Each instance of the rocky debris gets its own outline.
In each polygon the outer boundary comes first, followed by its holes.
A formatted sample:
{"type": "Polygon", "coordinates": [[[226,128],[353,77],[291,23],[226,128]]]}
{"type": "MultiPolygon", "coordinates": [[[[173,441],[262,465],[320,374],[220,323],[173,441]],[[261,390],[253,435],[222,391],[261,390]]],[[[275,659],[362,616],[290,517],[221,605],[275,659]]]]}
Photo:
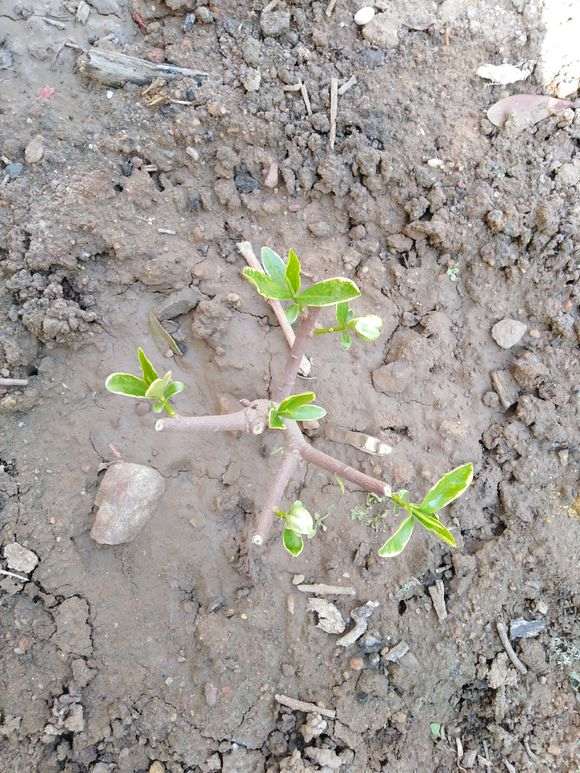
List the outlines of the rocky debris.
{"type": "Polygon", "coordinates": [[[153,761],[148,770],[148,773],[165,773],[166,769],[164,765],[159,761],[153,761]]]}
{"type": "Polygon", "coordinates": [[[523,389],[527,391],[531,391],[537,388],[541,379],[549,374],[549,369],[545,366],[537,355],[531,352],[525,352],[522,356],[515,360],[511,368],[511,372],[517,384],[523,389]]]}
{"type": "Polygon", "coordinates": [[[527,79],[534,68],[528,65],[518,67],[507,63],[498,65],[490,64],[483,64],[476,71],[478,76],[484,79],[492,81],[495,84],[506,85],[527,79]]]}
{"type": "Polygon", "coordinates": [[[406,641],[402,641],[398,643],[398,644],[391,648],[386,647],[381,651],[381,655],[384,661],[396,663],[409,652],[409,646],[406,641]]]}
{"type": "Polygon", "coordinates": [[[9,569],[27,574],[33,572],[39,561],[38,556],[32,551],[15,542],[5,545],[3,553],[9,569]]]}
{"type": "Polygon", "coordinates": [[[289,11],[280,10],[276,11],[270,11],[262,12],[260,19],[260,25],[262,33],[267,37],[276,37],[281,35],[290,29],[290,15],[289,11]]]}
{"type": "Polygon", "coordinates": [[[314,611],[318,617],[317,627],[329,634],[339,634],[344,632],[346,625],[342,615],[336,606],[330,602],[326,600],[318,598],[308,598],[308,607],[310,611],[314,611]]]}
{"type": "Polygon", "coordinates": [[[90,535],[98,544],[116,545],[132,541],[152,516],[165,490],[164,478],[155,470],[144,465],[123,462],[119,462],[108,468],[101,482],[95,503],[98,508],[90,535]]]}
{"type": "Polygon", "coordinates": [[[376,11],[374,7],[370,6],[364,6],[357,11],[354,15],[354,19],[355,23],[359,26],[364,26],[370,22],[375,16],[376,11]]]}
{"type": "Polygon", "coordinates": [[[337,770],[342,766],[343,761],[335,751],[331,749],[312,747],[306,747],[304,751],[307,757],[323,768],[327,768],[331,770],[337,770]]]}
{"type": "Polygon", "coordinates": [[[24,153],[26,162],[29,164],[34,164],[39,162],[43,158],[44,152],[44,141],[42,135],[37,135],[27,145],[24,153]]]}
{"type": "Polygon", "coordinates": [[[523,618],[518,618],[510,622],[510,639],[515,640],[515,639],[532,638],[537,636],[545,629],[546,625],[545,621],[539,620],[528,621],[523,618]]]}
{"type": "Polygon", "coordinates": [[[162,321],[172,319],[187,313],[196,308],[202,297],[201,291],[194,287],[187,287],[170,294],[157,309],[157,313],[158,319],[162,321]]]}
{"type": "Polygon", "coordinates": [[[15,179],[23,173],[24,169],[24,165],[18,162],[14,162],[6,165],[3,171],[7,176],[11,180],[15,179]]]}
{"type": "Polygon", "coordinates": [[[348,633],[343,636],[336,642],[337,646],[346,647],[350,646],[360,638],[366,631],[368,627],[368,622],[371,616],[379,605],[379,602],[369,601],[367,603],[354,609],[351,613],[351,619],[355,622],[355,626],[348,633]]]}
{"type": "Polygon", "coordinates": [[[262,77],[260,71],[255,68],[248,67],[243,72],[241,76],[241,81],[246,91],[250,93],[259,91],[262,77]]]}
{"type": "Polygon", "coordinates": [[[218,691],[216,687],[211,682],[207,682],[204,686],[204,695],[206,703],[208,706],[212,707],[216,705],[218,697],[218,691]]]}
{"type": "Polygon", "coordinates": [[[516,345],[520,342],[527,330],[527,325],[517,320],[506,318],[495,324],[492,328],[491,335],[498,345],[503,348],[508,349],[516,345]]]}
{"type": "Polygon", "coordinates": [[[516,403],[521,391],[508,370],[499,370],[491,372],[491,380],[496,393],[502,406],[506,410],[516,403]]]}
{"type": "Polygon", "coordinates": [[[305,723],[300,727],[299,732],[303,736],[305,743],[309,743],[316,738],[325,733],[328,727],[328,722],[319,714],[310,713],[307,716],[305,723]]]}
{"type": "Polygon", "coordinates": [[[57,737],[67,733],[82,733],[85,728],[84,709],[79,700],[79,695],[63,694],[54,700],[51,712],[53,720],[44,727],[45,742],[49,742],[57,737]]]}
{"type": "Polygon", "coordinates": [[[399,38],[398,34],[400,25],[400,21],[394,16],[388,13],[380,13],[364,26],[362,31],[363,37],[373,45],[382,48],[393,48],[397,46],[399,42],[399,38]]]}
{"type": "Polygon", "coordinates": [[[505,686],[514,686],[517,682],[517,674],[515,670],[511,668],[508,656],[505,652],[500,652],[493,660],[488,672],[487,678],[490,689],[498,689],[505,686]]]}
{"type": "Polygon", "coordinates": [[[91,627],[88,621],[89,617],[89,608],[85,599],[75,596],[62,602],[54,611],[54,618],[57,629],[52,638],[53,642],[57,645],[62,652],[87,657],[92,656],[93,648],[91,634],[91,627]]]}

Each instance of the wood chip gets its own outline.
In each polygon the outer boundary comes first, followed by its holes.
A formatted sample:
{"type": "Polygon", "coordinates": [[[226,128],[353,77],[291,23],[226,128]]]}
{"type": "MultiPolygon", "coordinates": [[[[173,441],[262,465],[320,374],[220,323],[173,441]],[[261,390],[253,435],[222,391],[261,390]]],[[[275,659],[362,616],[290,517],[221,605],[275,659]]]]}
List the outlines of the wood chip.
{"type": "Polygon", "coordinates": [[[523,674],[527,674],[527,668],[518,657],[512,647],[508,636],[507,629],[504,623],[499,620],[496,624],[497,630],[505,650],[512,663],[519,672],[523,674]]]}
{"type": "Polygon", "coordinates": [[[331,78],[330,87],[330,125],[329,144],[331,149],[334,149],[336,140],[336,126],[338,107],[338,78],[331,78]]]}
{"type": "Polygon", "coordinates": [[[448,615],[445,602],[444,585],[442,580],[438,579],[435,584],[428,587],[429,594],[430,594],[434,609],[440,622],[446,620],[448,615]]]}
{"type": "Polygon", "coordinates": [[[299,700],[280,694],[276,694],[274,697],[278,703],[295,711],[300,711],[306,713],[316,713],[334,719],[337,713],[333,710],[325,708],[316,704],[299,700]]]}
{"type": "Polygon", "coordinates": [[[406,641],[402,641],[390,649],[384,648],[381,652],[382,657],[384,661],[391,662],[397,662],[406,655],[409,650],[409,646],[406,641]]]}
{"type": "Polygon", "coordinates": [[[198,71],[166,64],[157,64],[141,59],[116,52],[93,48],[79,58],[79,69],[88,76],[108,85],[122,85],[128,82],[144,85],[150,83],[157,78],[162,78],[166,80],[182,77],[200,78],[208,78],[208,73],[198,71]]]}
{"type": "Polygon", "coordinates": [[[300,90],[306,107],[307,113],[310,117],[312,114],[312,110],[310,101],[307,89],[304,83],[301,80],[300,85],[300,90]]]}
{"type": "Polygon", "coordinates": [[[299,591],[306,593],[310,593],[318,595],[331,595],[335,596],[342,595],[356,596],[356,591],[353,587],[345,586],[337,586],[322,584],[301,584],[297,586],[299,591]]]}

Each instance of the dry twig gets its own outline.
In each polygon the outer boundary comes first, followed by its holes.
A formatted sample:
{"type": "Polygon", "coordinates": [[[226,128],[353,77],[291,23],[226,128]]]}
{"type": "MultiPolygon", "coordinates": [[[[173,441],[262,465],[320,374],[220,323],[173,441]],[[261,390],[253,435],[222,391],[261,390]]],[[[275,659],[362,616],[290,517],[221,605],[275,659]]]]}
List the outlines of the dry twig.
{"type": "Polygon", "coordinates": [[[310,101],[307,89],[305,84],[300,80],[300,90],[306,107],[307,113],[310,117],[312,114],[312,110],[310,101]]]}
{"type": "Polygon", "coordinates": [[[336,138],[336,126],[338,107],[338,78],[331,78],[330,87],[330,125],[329,144],[331,149],[334,149],[336,138]]]}
{"type": "Polygon", "coordinates": [[[316,704],[299,700],[280,694],[276,694],[274,697],[278,703],[295,711],[299,711],[307,713],[316,713],[334,719],[337,713],[333,710],[327,709],[316,704]]]}
{"type": "Polygon", "coordinates": [[[527,668],[518,657],[513,649],[509,640],[507,629],[504,623],[499,620],[496,625],[502,644],[508,656],[512,663],[519,672],[523,674],[527,674],[527,668]]]}
{"type": "Polygon", "coordinates": [[[28,379],[10,378],[0,378],[0,387],[15,386],[28,386],[28,379]]]}
{"type": "Polygon", "coordinates": [[[298,590],[305,593],[312,593],[318,595],[330,595],[334,596],[343,595],[356,596],[356,591],[353,587],[345,586],[337,586],[324,584],[299,584],[297,587],[298,590]]]}

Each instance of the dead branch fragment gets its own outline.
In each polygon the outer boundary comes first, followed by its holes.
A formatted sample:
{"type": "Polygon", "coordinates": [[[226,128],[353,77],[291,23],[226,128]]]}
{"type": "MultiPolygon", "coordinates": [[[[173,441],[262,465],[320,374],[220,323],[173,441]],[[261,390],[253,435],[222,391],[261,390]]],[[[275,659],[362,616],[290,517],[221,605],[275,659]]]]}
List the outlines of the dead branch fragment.
{"type": "Polygon", "coordinates": [[[438,579],[435,584],[428,587],[429,594],[430,594],[434,609],[440,622],[442,622],[446,619],[448,615],[445,602],[444,585],[442,580],[438,579]]]}
{"type": "Polygon", "coordinates": [[[304,83],[301,80],[300,85],[300,90],[306,107],[307,113],[310,117],[312,114],[312,110],[310,101],[307,89],[304,83]]]}
{"type": "Polygon", "coordinates": [[[355,622],[355,626],[346,634],[336,641],[336,646],[347,647],[355,643],[366,631],[368,627],[368,620],[378,606],[379,602],[369,601],[366,604],[356,608],[351,613],[351,617],[355,622]]]}
{"type": "Polygon", "coordinates": [[[507,628],[503,622],[499,621],[496,624],[497,630],[503,646],[508,656],[512,663],[519,672],[523,674],[527,674],[527,668],[518,657],[512,647],[508,637],[507,628]]]}
{"type": "Polygon", "coordinates": [[[328,6],[327,7],[325,13],[326,16],[329,17],[331,16],[335,8],[337,1],[338,0],[329,0],[328,6]]]}
{"type": "Polygon", "coordinates": [[[343,96],[349,90],[358,82],[356,76],[352,75],[346,82],[339,87],[338,92],[338,96],[343,96]]]}
{"type": "Polygon", "coordinates": [[[336,138],[336,126],[338,107],[338,78],[331,78],[330,87],[330,125],[329,144],[332,151],[334,149],[336,138]]]}
{"type": "Polygon", "coordinates": [[[276,694],[274,697],[278,703],[295,711],[299,711],[307,713],[317,713],[332,719],[336,718],[336,712],[333,710],[327,709],[316,704],[295,699],[284,695],[276,694]]]}
{"type": "Polygon", "coordinates": [[[0,387],[15,386],[28,386],[28,379],[10,378],[0,378],[0,387]]]}
{"type": "Polygon", "coordinates": [[[115,52],[107,51],[93,48],[79,58],[79,67],[86,75],[107,85],[114,85],[118,86],[128,82],[145,85],[158,78],[169,80],[182,77],[197,78],[205,78],[209,77],[207,73],[166,64],[157,64],[138,58],[115,52]]]}
{"type": "Polygon", "coordinates": [[[299,591],[306,593],[310,593],[318,595],[329,595],[334,596],[343,595],[356,596],[356,591],[353,587],[347,586],[338,586],[323,584],[299,584],[297,587],[299,591]]]}

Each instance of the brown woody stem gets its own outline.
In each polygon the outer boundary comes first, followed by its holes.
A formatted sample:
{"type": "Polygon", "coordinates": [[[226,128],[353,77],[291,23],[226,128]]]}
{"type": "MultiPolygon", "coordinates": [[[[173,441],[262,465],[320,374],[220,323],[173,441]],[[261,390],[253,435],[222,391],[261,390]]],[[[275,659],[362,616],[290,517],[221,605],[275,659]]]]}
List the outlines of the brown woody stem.
{"type": "Polygon", "coordinates": [[[321,310],[318,308],[308,308],[301,317],[294,344],[289,354],[283,374],[279,383],[275,388],[273,392],[272,397],[275,402],[280,402],[291,394],[295,383],[306,348],[315,328],[321,310]]]}
{"type": "Polygon", "coordinates": [[[178,416],[160,419],[155,424],[156,431],[164,431],[168,430],[179,431],[205,431],[216,432],[220,431],[233,432],[237,431],[257,435],[263,433],[267,426],[268,413],[270,404],[268,400],[256,400],[240,411],[227,414],[203,416],[178,416]]]}
{"type": "Polygon", "coordinates": [[[255,534],[252,537],[252,543],[256,545],[261,546],[267,539],[273,523],[275,510],[279,507],[283,499],[286,488],[290,480],[293,476],[295,472],[301,456],[297,450],[290,448],[286,452],[281,465],[273,482],[266,500],[257,517],[255,534]]]}

